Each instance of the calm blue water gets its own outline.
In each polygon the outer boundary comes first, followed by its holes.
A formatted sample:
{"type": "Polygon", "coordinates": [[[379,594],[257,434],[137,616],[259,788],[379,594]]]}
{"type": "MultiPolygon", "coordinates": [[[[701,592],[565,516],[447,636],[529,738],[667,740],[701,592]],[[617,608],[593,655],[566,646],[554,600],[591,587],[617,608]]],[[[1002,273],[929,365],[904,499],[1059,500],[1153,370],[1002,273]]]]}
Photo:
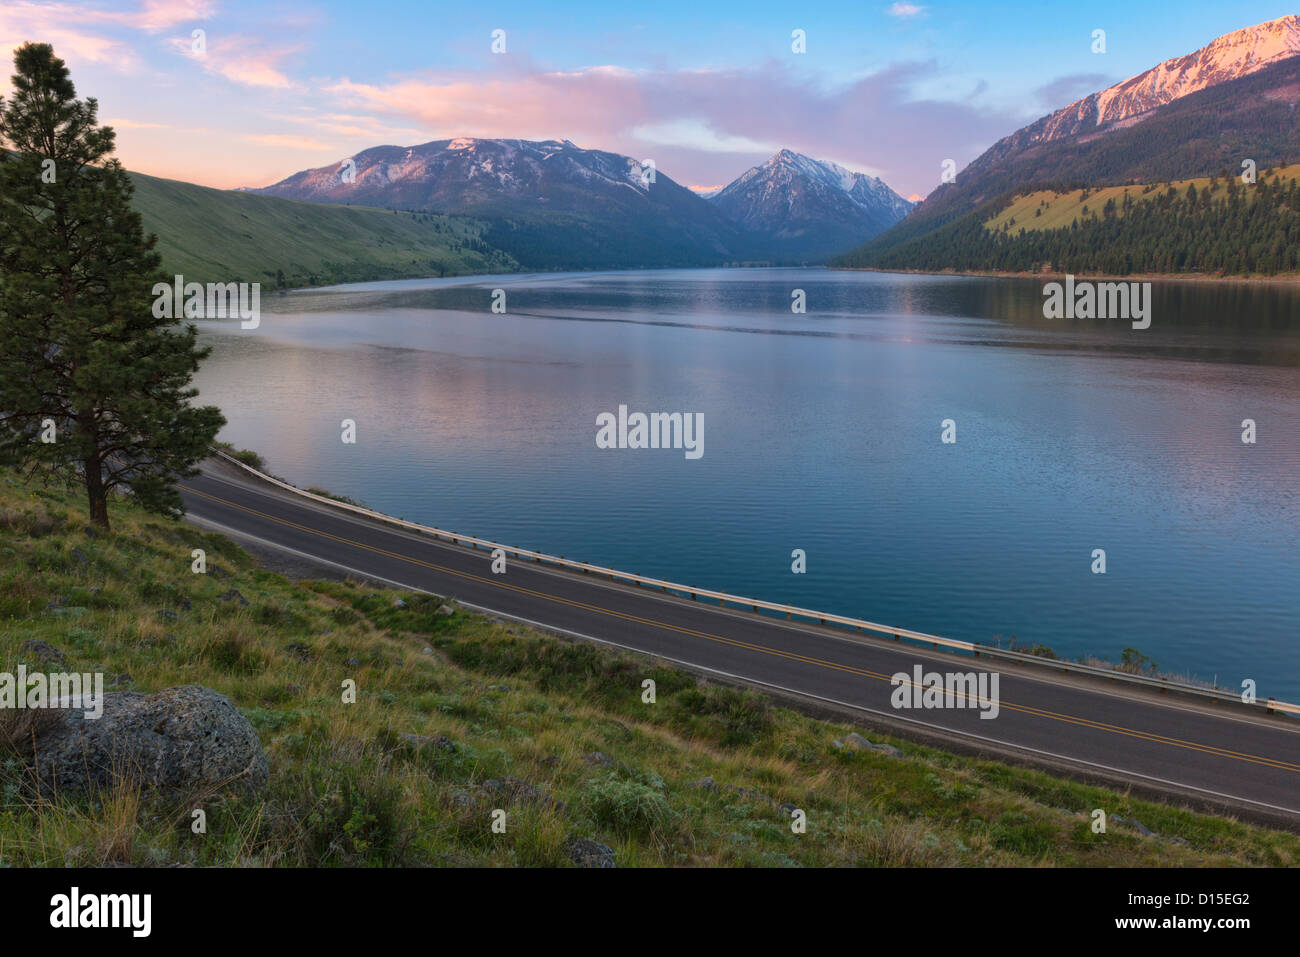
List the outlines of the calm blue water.
{"type": "Polygon", "coordinates": [[[410,520],[668,579],[976,641],[1014,635],[1067,653],[1118,657],[1136,646],[1166,670],[1234,684],[1254,677],[1261,693],[1300,701],[1300,289],[1217,283],[1157,283],[1150,330],[1117,321],[1042,319],[1040,281],[772,269],[562,274],[367,284],[265,297],[261,328],[242,332],[234,321],[200,324],[213,352],[198,377],[202,401],[219,404],[230,421],[221,437],[264,453],[272,470],[298,485],[319,485],[410,520]],[[599,450],[595,417],[622,404],[631,410],[704,413],[704,456],[692,462],[675,450],[599,450]],[[490,313],[491,289],[506,290],[508,314],[490,313]],[[339,441],[343,418],[358,422],[357,445],[339,441]],[[794,548],[807,551],[807,575],[790,572],[794,548]],[[1257,421],[1258,443],[1242,444],[1241,421],[1257,421]],[[807,293],[807,314],[791,314],[791,290],[807,293]],[[939,441],[944,418],[957,422],[957,444],[939,441]],[[1106,550],[1107,575],[1090,572],[1095,548],[1106,550]]]}

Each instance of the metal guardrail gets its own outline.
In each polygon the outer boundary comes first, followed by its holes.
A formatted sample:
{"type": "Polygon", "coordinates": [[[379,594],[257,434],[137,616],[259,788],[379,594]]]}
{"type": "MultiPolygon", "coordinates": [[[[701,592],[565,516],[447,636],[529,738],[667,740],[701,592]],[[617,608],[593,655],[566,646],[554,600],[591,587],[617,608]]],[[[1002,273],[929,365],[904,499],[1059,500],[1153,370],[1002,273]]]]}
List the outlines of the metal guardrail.
{"type": "Polygon", "coordinates": [[[219,449],[211,449],[216,455],[273,485],[314,501],[458,544],[468,544],[558,566],[690,596],[693,601],[702,598],[717,600],[724,609],[729,601],[733,607],[784,613],[789,621],[794,617],[816,621],[822,625],[833,624],[891,637],[896,641],[904,638],[921,643],[970,653],[976,657],[983,655],[1148,687],[1164,693],[1171,691],[1262,708],[1269,713],[1278,712],[1300,715],[1300,706],[1268,698],[1248,705],[1229,689],[1207,689],[1185,683],[1044,657],[880,624],[852,617],[807,609],[690,586],[563,558],[418,524],[300,489],[257,470],[219,449]]]}

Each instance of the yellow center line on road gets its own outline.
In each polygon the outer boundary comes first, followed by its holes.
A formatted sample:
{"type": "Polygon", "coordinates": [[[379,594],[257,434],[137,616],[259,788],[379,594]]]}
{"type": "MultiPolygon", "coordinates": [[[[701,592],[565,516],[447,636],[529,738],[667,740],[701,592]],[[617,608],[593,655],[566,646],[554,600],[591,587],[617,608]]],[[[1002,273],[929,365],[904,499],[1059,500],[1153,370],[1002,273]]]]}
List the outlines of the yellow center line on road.
{"type": "MultiPolygon", "coordinates": [[[[356,548],[467,580],[628,621],[815,666],[893,683],[893,676],[851,666],[650,619],[460,571],[309,527],[180,484],[181,490],[269,521],[356,548]]],[[[1045,710],[1030,706],[1018,705],[1002,700],[999,707],[1025,714],[1171,746],[1288,771],[1300,773],[1300,764],[1231,750],[1045,710]]]]}

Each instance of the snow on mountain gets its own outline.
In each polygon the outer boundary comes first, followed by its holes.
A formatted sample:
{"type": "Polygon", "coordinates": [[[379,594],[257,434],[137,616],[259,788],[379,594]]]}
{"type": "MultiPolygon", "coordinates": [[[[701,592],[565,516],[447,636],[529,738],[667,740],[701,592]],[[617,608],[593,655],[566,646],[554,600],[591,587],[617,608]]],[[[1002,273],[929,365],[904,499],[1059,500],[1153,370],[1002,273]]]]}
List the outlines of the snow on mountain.
{"type": "Polygon", "coordinates": [[[1169,60],[1109,88],[1079,100],[1048,116],[1015,135],[1021,146],[1077,135],[1110,124],[1132,119],[1189,94],[1248,75],[1282,59],[1300,55],[1300,16],[1294,14],[1225,34],[1193,53],[1169,60]]]}
{"type": "Polygon", "coordinates": [[[459,137],[410,147],[382,146],[368,149],[330,166],[303,171],[259,191],[290,198],[321,202],[339,202],[458,212],[489,202],[511,198],[521,201],[545,203],[576,199],[570,192],[575,188],[628,188],[646,195],[657,180],[635,160],[617,154],[581,149],[568,140],[537,141],[459,137]]]}
{"type": "Polygon", "coordinates": [[[762,165],[751,168],[710,199],[718,208],[746,228],[784,241],[791,255],[814,258],[872,237],[904,217],[914,205],[897,194],[879,178],[851,171],[835,163],[812,158],[784,148],[762,165]]]}

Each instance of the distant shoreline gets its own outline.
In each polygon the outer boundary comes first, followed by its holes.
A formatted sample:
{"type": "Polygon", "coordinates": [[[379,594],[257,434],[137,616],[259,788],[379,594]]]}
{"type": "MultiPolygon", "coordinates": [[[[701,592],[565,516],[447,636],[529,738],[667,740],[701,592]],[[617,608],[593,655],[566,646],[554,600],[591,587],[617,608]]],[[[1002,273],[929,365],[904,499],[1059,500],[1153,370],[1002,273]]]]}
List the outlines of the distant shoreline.
{"type": "Polygon", "coordinates": [[[1032,278],[1063,279],[1066,275],[1083,276],[1090,278],[1123,281],[1182,281],[1216,283],[1300,285],[1300,273],[1291,273],[1274,276],[1216,276],[1194,273],[1159,274],[1151,273],[1136,273],[1126,274],[1017,271],[931,270],[907,269],[886,269],[874,267],[851,267],[827,266],[826,268],[844,271],[861,271],[915,275],[955,276],[991,278],[1032,278]]]}

